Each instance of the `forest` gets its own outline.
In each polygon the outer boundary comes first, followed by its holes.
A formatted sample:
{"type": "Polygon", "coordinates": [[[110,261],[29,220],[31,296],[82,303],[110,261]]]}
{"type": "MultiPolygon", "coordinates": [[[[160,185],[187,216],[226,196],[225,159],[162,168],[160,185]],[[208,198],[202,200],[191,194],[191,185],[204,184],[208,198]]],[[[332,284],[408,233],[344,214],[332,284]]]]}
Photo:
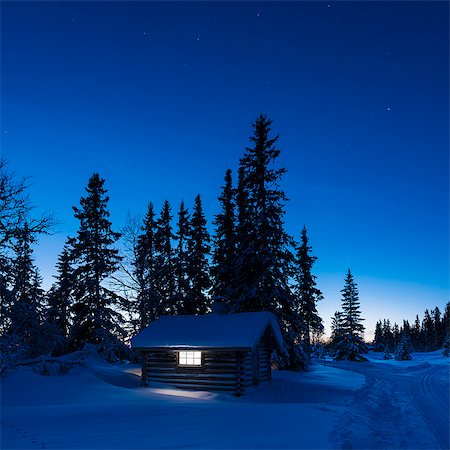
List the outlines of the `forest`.
{"type": "MultiPolygon", "coordinates": [[[[97,173],[93,173],[88,182],[85,195],[72,210],[79,226],[75,236],[68,236],[58,258],[55,280],[49,291],[43,291],[41,276],[33,255],[33,248],[42,234],[52,233],[56,220],[52,214],[36,216],[26,179],[17,179],[10,171],[6,160],[1,160],[0,191],[0,273],[2,373],[24,361],[44,355],[61,356],[84,348],[85,344],[93,344],[108,361],[135,359],[129,345],[130,338],[160,316],[170,314],[208,314],[213,302],[222,302],[228,313],[270,311],[276,316],[282,330],[286,352],[274,356],[274,366],[286,369],[306,368],[311,355],[329,352],[337,359],[364,360],[370,345],[363,340],[364,327],[356,281],[350,269],[345,276],[342,292],[342,308],[333,316],[331,340],[323,342],[323,324],[315,306],[324,299],[312,270],[317,257],[313,255],[306,227],[301,228],[298,241],[285,231],[284,222],[286,197],[280,182],[287,169],[276,166],[280,150],[276,147],[278,136],[271,133],[271,119],[261,114],[254,123],[250,142],[239,161],[237,175],[226,169],[219,201],[219,210],[212,220],[212,235],[203,211],[201,195],[197,195],[192,212],[181,202],[176,213],[167,199],[159,213],[149,201],[144,219],[130,218],[123,229],[117,230],[109,219],[107,182],[97,173]]],[[[387,319],[378,322],[372,349],[384,352],[387,359],[393,351],[398,359],[409,359],[412,349],[429,351],[444,347],[448,356],[450,303],[442,314],[437,307],[411,326],[406,319],[400,327],[387,319]]]]}

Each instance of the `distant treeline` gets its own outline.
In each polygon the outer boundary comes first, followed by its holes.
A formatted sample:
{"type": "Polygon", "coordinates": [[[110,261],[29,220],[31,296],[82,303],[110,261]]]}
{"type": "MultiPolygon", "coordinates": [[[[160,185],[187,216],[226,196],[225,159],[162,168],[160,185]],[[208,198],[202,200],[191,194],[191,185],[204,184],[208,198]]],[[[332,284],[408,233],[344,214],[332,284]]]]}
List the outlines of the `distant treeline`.
{"type": "Polygon", "coordinates": [[[417,314],[413,324],[410,324],[408,320],[403,320],[403,324],[400,327],[397,323],[391,324],[389,319],[379,320],[376,325],[374,337],[374,348],[380,351],[394,351],[403,334],[407,335],[415,351],[431,351],[439,349],[443,347],[445,339],[450,334],[450,301],[446,305],[443,315],[437,305],[431,312],[426,308],[422,321],[417,314]]]}

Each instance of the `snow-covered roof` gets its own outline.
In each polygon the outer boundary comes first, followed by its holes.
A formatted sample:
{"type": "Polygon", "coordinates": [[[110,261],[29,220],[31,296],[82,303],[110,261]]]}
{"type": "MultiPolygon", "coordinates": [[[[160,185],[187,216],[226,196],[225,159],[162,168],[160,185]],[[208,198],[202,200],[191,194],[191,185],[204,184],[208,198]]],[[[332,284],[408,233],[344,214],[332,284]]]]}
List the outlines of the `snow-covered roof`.
{"type": "Polygon", "coordinates": [[[283,341],[278,323],[274,316],[269,312],[248,312],[246,313],[227,314],[187,315],[163,316],[151,324],[132,339],[132,345],[136,348],[224,348],[247,349],[252,348],[257,344],[269,326],[280,349],[284,349],[283,341]]]}

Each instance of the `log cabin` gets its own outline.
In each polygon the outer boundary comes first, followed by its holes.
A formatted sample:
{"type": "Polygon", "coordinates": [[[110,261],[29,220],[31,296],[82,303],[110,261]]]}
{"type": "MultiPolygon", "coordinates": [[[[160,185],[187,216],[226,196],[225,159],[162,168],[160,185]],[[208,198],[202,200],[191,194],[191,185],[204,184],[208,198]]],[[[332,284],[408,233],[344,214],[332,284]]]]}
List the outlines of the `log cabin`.
{"type": "Polygon", "coordinates": [[[225,391],[241,396],[248,387],[271,380],[271,355],[274,350],[285,352],[283,341],[277,319],[269,312],[251,312],[231,314],[213,314],[191,316],[187,315],[163,316],[153,322],[132,339],[132,346],[139,351],[142,359],[142,383],[147,386],[156,383],[164,383],[181,389],[219,391],[225,391]]]}

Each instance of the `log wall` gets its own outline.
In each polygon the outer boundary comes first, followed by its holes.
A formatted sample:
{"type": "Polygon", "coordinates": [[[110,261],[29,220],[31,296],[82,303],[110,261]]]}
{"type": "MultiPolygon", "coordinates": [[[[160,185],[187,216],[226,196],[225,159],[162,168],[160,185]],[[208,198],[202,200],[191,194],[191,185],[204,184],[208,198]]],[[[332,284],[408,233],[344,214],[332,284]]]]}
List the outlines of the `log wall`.
{"type": "Polygon", "coordinates": [[[258,347],[258,360],[259,382],[262,382],[271,380],[271,353],[272,351],[268,344],[267,339],[262,339],[258,347]]]}
{"type": "Polygon", "coordinates": [[[245,388],[252,384],[252,368],[251,351],[232,351],[202,350],[202,367],[182,367],[177,364],[177,350],[142,350],[142,381],[146,386],[155,382],[165,383],[179,388],[218,391],[230,391],[240,396],[245,392],[245,388]]]}
{"type": "Polygon", "coordinates": [[[184,367],[178,365],[178,349],[142,349],[142,378],[143,384],[148,385],[154,382],[166,383],[179,388],[216,391],[225,391],[232,392],[236,395],[242,395],[249,386],[271,380],[271,356],[273,345],[273,338],[269,333],[265,333],[256,348],[252,351],[217,349],[202,350],[202,367],[184,367]]]}

